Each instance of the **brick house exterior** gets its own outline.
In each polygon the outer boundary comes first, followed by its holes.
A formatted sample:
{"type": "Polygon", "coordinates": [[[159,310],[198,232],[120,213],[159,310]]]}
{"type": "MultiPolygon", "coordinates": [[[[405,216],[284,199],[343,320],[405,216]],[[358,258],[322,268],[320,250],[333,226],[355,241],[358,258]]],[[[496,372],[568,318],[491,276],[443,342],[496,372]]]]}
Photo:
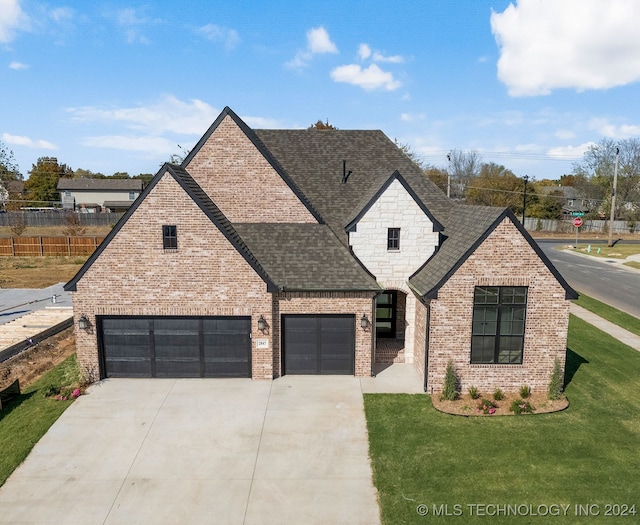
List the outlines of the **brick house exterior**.
{"type": "Polygon", "coordinates": [[[571,289],[508,210],[460,205],[452,202],[380,131],[252,130],[227,107],[180,166],[164,165],[94,254],[65,288],[72,291],[79,363],[89,379],[125,376],[165,377],[169,376],[277,378],[286,373],[374,375],[376,361],[412,362],[425,381],[425,390],[440,392],[447,362],[453,359],[463,388],[473,385],[484,390],[497,387],[512,391],[525,383],[535,389],[546,388],[555,359],[564,364],[571,289]]]}

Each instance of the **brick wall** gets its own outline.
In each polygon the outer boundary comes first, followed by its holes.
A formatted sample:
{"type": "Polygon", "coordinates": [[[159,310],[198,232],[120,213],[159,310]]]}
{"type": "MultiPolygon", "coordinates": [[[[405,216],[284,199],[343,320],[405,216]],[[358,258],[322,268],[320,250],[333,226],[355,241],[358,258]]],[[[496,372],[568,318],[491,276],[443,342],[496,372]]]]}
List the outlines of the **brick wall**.
{"type": "Polygon", "coordinates": [[[244,133],[228,115],[211,135],[186,168],[189,173],[216,204],[231,222],[262,223],[312,223],[317,222],[312,215],[244,133]]]}
{"type": "MultiPolygon", "coordinates": [[[[360,325],[360,320],[363,314],[367,314],[367,319],[372,320],[372,299],[374,294],[370,292],[362,293],[333,292],[319,293],[295,292],[277,293],[277,310],[274,310],[274,319],[281,320],[281,315],[292,314],[353,314],[355,318],[355,375],[359,377],[366,377],[371,375],[372,358],[372,332],[371,328],[363,330],[360,325]]],[[[281,353],[281,341],[279,322],[274,328],[274,356],[278,362],[273,362],[277,377],[282,371],[279,359],[281,353]]]]}
{"type": "Polygon", "coordinates": [[[442,390],[447,360],[453,359],[464,392],[472,385],[484,392],[491,392],[496,386],[506,391],[516,391],[522,384],[527,384],[535,391],[546,391],[555,359],[559,358],[564,368],[569,314],[569,301],[565,301],[565,291],[509,219],[505,220],[499,225],[439,291],[437,300],[431,300],[428,388],[438,392],[442,390]],[[528,286],[528,294],[524,344],[523,365],[470,365],[471,330],[474,288],[478,286],[528,286]]]}
{"type": "Polygon", "coordinates": [[[272,298],[262,280],[169,174],[165,175],[133,214],[79,282],[73,297],[78,357],[82,370],[96,374],[98,369],[98,353],[96,335],[93,330],[87,332],[77,329],[77,322],[81,315],[86,315],[95,328],[95,315],[168,315],[189,316],[212,315],[239,315],[252,317],[252,377],[256,379],[271,379],[273,372],[272,349],[259,350],[255,348],[255,339],[263,336],[257,329],[257,320],[261,314],[271,323],[272,298]],[[178,250],[164,250],[162,243],[162,227],[165,223],[177,225],[178,250]]]}

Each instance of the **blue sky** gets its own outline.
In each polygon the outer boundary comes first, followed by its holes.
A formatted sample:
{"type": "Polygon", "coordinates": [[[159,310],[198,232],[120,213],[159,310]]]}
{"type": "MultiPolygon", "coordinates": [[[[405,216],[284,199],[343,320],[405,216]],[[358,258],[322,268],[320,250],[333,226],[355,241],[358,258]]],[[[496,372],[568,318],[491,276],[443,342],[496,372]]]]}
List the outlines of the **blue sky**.
{"type": "Polygon", "coordinates": [[[588,146],[604,138],[621,139],[640,136],[640,3],[635,0],[521,0],[512,3],[498,0],[362,1],[162,1],[0,0],[0,139],[11,149],[25,178],[39,156],[56,156],[61,163],[110,175],[117,171],[153,173],[181,146],[190,150],[224,106],[229,106],[254,128],[301,128],[324,119],[341,129],[381,129],[391,138],[410,145],[425,162],[446,168],[446,153],[453,149],[478,151],[484,161],[501,163],[516,173],[538,179],[556,178],[569,171],[588,146]]]}

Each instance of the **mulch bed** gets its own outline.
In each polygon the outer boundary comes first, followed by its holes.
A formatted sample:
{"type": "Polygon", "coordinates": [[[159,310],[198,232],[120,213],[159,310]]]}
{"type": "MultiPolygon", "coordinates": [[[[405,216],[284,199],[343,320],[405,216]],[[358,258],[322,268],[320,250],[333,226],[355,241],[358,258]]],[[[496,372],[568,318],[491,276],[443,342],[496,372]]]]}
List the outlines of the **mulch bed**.
{"type": "MultiPolygon", "coordinates": [[[[439,395],[432,395],[432,402],[434,407],[438,410],[445,413],[454,415],[490,417],[500,416],[515,415],[509,409],[513,400],[521,399],[518,393],[505,393],[505,397],[501,401],[493,401],[497,406],[495,413],[490,415],[477,410],[477,408],[483,398],[489,400],[493,400],[492,395],[486,395],[474,400],[468,394],[462,395],[455,401],[440,400],[439,395]]],[[[546,393],[533,393],[526,399],[534,408],[533,415],[538,414],[557,412],[566,409],[569,405],[569,401],[565,398],[558,400],[549,400],[546,393]]]]}

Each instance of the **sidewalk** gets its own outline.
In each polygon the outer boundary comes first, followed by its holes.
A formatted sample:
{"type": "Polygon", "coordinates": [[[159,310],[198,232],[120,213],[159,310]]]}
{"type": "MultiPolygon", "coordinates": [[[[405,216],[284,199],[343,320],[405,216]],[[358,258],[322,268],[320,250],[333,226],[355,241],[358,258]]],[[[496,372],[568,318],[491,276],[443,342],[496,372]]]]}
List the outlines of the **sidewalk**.
{"type": "Polygon", "coordinates": [[[570,306],[571,313],[589,323],[636,350],[640,351],[640,336],[634,334],[615,324],[610,322],[595,314],[573,303],[570,306]]]}

